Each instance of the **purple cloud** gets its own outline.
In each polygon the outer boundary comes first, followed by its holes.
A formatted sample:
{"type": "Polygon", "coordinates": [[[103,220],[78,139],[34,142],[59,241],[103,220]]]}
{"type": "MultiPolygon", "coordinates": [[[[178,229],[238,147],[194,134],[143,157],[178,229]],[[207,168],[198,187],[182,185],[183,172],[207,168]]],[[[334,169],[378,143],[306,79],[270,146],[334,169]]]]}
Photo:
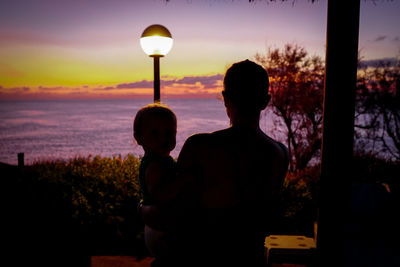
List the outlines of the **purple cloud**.
{"type": "Polygon", "coordinates": [[[374,42],[379,42],[384,40],[388,37],[384,35],[380,35],[382,36],[378,36],[375,40],[374,38],[374,42]]]}
{"type": "MultiPolygon", "coordinates": [[[[194,86],[199,84],[203,85],[205,89],[215,88],[221,85],[217,83],[223,79],[223,74],[217,74],[216,75],[204,76],[187,76],[179,79],[166,76],[162,77],[166,80],[161,80],[161,86],[172,86],[183,85],[194,86]]],[[[137,82],[127,83],[123,83],[116,85],[114,89],[126,89],[153,88],[154,85],[153,82],[154,81],[142,80],[137,82]]],[[[102,89],[106,91],[106,88],[102,89]]],[[[112,87],[108,89],[113,89],[112,87]]]]}
{"type": "Polygon", "coordinates": [[[218,82],[216,81],[222,80],[223,76],[222,74],[215,74],[217,75],[207,76],[188,76],[183,78],[176,81],[176,83],[190,84],[194,84],[198,82],[206,86],[213,86],[218,82]]]}
{"type": "Polygon", "coordinates": [[[5,88],[1,86],[0,85],[0,89],[3,89],[5,93],[19,93],[26,92],[30,91],[30,88],[25,86],[19,87],[5,88]]]}
{"type": "Polygon", "coordinates": [[[53,87],[49,87],[39,86],[38,89],[45,91],[55,91],[61,89],[63,88],[60,86],[53,87]]]}
{"type": "Polygon", "coordinates": [[[70,87],[58,86],[50,87],[40,86],[38,87],[39,91],[44,92],[53,93],[57,91],[73,91],[78,92],[76,91],[80,91],[83,89],[80,87],[70,87]]]}
{"type": "Polygon", "coordinates": [[[122,83],[117,85],[116,88],[117,89],[125,89],[130,88],[128,89],[139,88],[153,88],[153,81],[142,80],[142,81],[135,82],[129,83],[122,83]]]}
{"type": "Polygon", "coordinates": [[[171,86],[175,84],[195,85],[199,83],[201,84],[207,89],[215,88],[219,86],[218,82],[222,80],[224,75],[220,74],[215,74],[217,75],[203,76],[187,76],[180,79],[170,80],[164,81],[161,83],[165,86],[171,86]]]}
{"type": "MultiPolygon", "coordinates": [[[[216,89],[222,86],[223,74],[216,74],[214,75],[186,76],[182,78],[179,78],[167,76],[162,77],[161,84],[162,87],[169,87],[178,90],[175,92],[196,93],[207,93],[209,89],[216,89]]],[[[93,87],[87,85],[83,85],[79,87],[49,86],[38,86],[39,94],[53,94],[60,93],[61,95],[90,93],[91,90],[104,92],[108,91],[126,89],[152,89],[154,85],[152,79],[151,81],[145,80],[135,82],[115,84],[117,85],[105,86],[101,85],[93,87]]],[[[6,88],[0,85],[1,93],[6,94],[22,94],[31,92],[31,88],[26,86],[6,88]]]]}

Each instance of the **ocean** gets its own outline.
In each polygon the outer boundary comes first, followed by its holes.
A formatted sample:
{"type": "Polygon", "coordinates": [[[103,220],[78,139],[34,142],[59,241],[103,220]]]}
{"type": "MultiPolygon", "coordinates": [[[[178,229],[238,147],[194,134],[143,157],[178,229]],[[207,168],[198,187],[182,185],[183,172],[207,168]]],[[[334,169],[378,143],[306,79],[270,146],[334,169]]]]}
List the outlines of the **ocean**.
{"type": "MultiPolygon", "coordinates": [[[[132,136],[132,125],[133,119],[138,109],[147,104],[152,103],[152,99],[98,99],[94,100],[44,100],[0,101],[0,162],[11,164],[17,164],[17,153],[25,153],[25,165],[41,160],[66,160],[76,157],[83,157],[99,155],[103,157],[119,156],[124,157],[128,154],[133,154],[137,156],[144,155],[141,147],[137,145],[132,136]]],[[[215,98],[206,99],[167,99],[162,102],[174,110],[178,120],[177,145],[170,155],[177,157],[186,139],[193,134],[203,132],[210,132],[229,127],[229,120],[226,114],[223,102],[215,98]]],[[[260,125],[263,131],[272,136],[276,136],[271,117],[271,112],[267,110],[263,112],[260,125]]]]}

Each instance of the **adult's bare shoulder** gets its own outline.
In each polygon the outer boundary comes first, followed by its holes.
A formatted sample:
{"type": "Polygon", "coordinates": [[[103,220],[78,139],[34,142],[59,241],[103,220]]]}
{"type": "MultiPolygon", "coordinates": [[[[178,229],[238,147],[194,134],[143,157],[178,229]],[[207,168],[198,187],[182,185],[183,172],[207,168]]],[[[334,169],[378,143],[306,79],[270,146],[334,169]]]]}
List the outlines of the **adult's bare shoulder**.
{"type": "Polygon", "coordinates": [[[288,151],[287,147],[283,144],[273,139],[267,135],[264,135],[264,141],[265,145],[269,146],[272,151],[276,154],[276,156],[282,159],[288,160],[288,151]]]}
{"type": "Polygon", "coordinates": [[[274,170],[273,171],[275,174],[278,181],[277,187],[281,186],[283,182],[287,172],[289,163],[289,152],[286,146],[283,144],[273,139],[268,136],[266,136],[265,142],[270,148],[271,154],[272,152],[271,158],[272,166],[274,170]]]}
{"type": "Polygon", "coordinates": [[[186,140],[180,154],[180,158],[182,156],[186,156],[187,152],[200,154],[204,151],[208,151],[223,143],[227,138],[227,131],[226,129],[210,133],[200,133],[192,135],[186,140]]]}
{"type": "Polygon", "coordinates": [[[192,135],[186,140],[184,145],[198,145],[203,143],[210,138],[210,134],[208,133],[197,133],[199,134],[194,134],[192,135]]]}
{"type": "Polygon", "coordinates": [[[199,133],[201,134],[196,134],[192,135],[188,138],[187,139],[184,144],[179,155],[178,161],[185,158],[192,157],[196,153],[194,152],[199,152],[199,149],[203,147],[207,142],[209,138],[209,134],[205,133],[199,133]]]}

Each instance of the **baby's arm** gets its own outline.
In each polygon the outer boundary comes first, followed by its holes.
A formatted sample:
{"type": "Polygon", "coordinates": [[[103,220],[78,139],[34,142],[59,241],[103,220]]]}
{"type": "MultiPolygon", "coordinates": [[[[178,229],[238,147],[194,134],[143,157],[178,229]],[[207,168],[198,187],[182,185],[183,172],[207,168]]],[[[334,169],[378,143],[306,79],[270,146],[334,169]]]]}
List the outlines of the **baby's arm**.
{"type": "Polygon", "coordinates": [[[168,204],[171,200],[175,199],[180,192],[185,183],[188,182],[187,179],[177,179],[176,177],[172,177],[172,179],[165,179],[165,171],[162,164],[158,160],[150,163],[147,169],[145,174],[147,187],[149,192],[151,196],[154,200],[157,205],[161,205],[168,204]]]}

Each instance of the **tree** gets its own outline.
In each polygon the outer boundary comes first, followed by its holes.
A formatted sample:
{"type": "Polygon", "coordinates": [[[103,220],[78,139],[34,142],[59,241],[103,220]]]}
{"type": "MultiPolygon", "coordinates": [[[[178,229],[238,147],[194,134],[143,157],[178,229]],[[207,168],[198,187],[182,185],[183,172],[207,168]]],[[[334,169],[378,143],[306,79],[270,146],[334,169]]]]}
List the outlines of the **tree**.
{"type": "Polygon", "coordinates": [[[279,118],[273,122],[277,128],[282,122],[286,129],[286,142],[291,156],[290,161],[290,168],[300,170],[306,168],[311,160],[320,153],[322,133],[322,115],[324,72],[324,65],[322,59],[317,56],[310,57],[304,48],[294,44],[286,44],[282,50],[269,48],[265,55],[259,54],[255,54],[255,61],[262,65],[267,71],[270,77],[270,93],[272,97],[270,104],[274,113],[279,118]]]}
{"type": "Polygon", "coordinates": [[[400,160],[400,62],[393,63],[388,61],[386,62],[381,61],[374,66],[360,65],[358,76],[358,82],[356,100],[356,139],[355,141],[356,151],[363,153],[373,154],[378,157],[381,157],[392,160],[400,160]]]}

